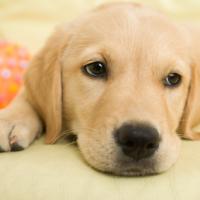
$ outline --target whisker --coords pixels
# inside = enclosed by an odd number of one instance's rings
[[[75,129],[67,129],[61,132],[61,134],[56,138],[56,142],[62,138],[66,136],[72,136],[77,134],[75,134],[78,130],[80,132],[84,130],[86,130],[98,133],[98,130],[93,128],[87,127],[81,127],[83,128]]]
[[[71,145],[78,144],[76,143],[78,142],[74,141],[66,144],[69,146]]]
[[[66,129],[62,131],[64,132],[62,133],[67,133],[72,132],[75,130],[73,129]]]
[[[98,132],[98,130],[93,128],[85,127],[81,128],[84,130],[86,130],[96,132]],[[81,130],[81,129],[80,128],[80,130]]]
[[[56,142],[65,136],[69,136],[74,134],[73,133],[71,130],[66,130],[62,132],[55,140]]]

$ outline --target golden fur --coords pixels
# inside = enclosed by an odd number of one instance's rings
[[[50,38],[43,49],[35,56],[26,74],[24,87],[16,99],[5,109],[0,112],[0,146],[3,151],[12,151],[12,144],[18,144],[25,149],[42,131],[43,126],[46,131],[46,144],[54,143],[64,129],[73,130],[78,138],[77,142],[82,153],[87,162],[96,169],[121,175],[140,175],[158,173],[164,171],[174,164],[179,154],[180,142],[177,132],[185,138],[194,140],[200,139],[200,135],[191,129],[200,122],[200,42],[199,38],[200,29],[190,26],[173,22],[162,14],[140,5],[131,3],[116,3],[98,7],[70,23],[59,27]],[[147,122],[154,125],[160,133],[162,140],[158,150],[151,159],[146,159],[136,162],[122,156],[119,149],[115,143],[112,134],[113,130],[128,121],[135,122]],[[109,76],[107,80],[96,80],[88,77],[82,73],[81,68],[90,61],[103,60],[109,67]],[[171,89],[163,87],[162,78],[172,71],[179,72],[184,79],[179,87]]]

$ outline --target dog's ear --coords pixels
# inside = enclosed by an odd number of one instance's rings
[[[188,93],[188,96],[184,111],[180,125],[179,129],[180,133],[183,137],[184,138],[194,140],[199,140],[200,138],[200,131],[195,131],[194,128],[196,126],[200,123],[200,38],[199,40],[200,33],[200,29],[197,30],[196,28],[192,27],[190,27],[190,36],[192,39],[192,43],[190,51],[192,54],[192,61],[193,63],[191,69],[192,70],[191,77],[190,85]]]
[[[66,45],[67,41],[66,31],[59,29],[51,36],[44,47],[35,57],[30,65],[25,76],[25,87],[28,99],[43,121],[45,126],[46,133],[45,142],[49,144],[55,142],[61,131],[62,125],[62,92],[61,69],[61,65],[60,60],[62,52]]]
[[[198,125],[199,122],[200,124],[200,70],[198,69],[200,66],[196,66],[198,67],[193,67],[192,75],[191,80],[190,89],[189,87],[188,98],[185,107],[182,119],[181,118],[180,126],[179,130],[183,138],[194,140],[196,140],[200,139],[200,131],[198,132],[196,132],[193,128]]]

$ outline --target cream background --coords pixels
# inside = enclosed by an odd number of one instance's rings
[[[200,200],[200,142],[182,141],[182,148],[180,157],[175,166],[165,173],[160,175],[147,177],[133,177],[129,178],[109,176],[95,171],[85,164],[77,148],[64,142],[59,143],[55,145],[44,145],[43,139],[37,141],[26,151],[14,153],[6,153],[0,154],[0,178],[1,182],[0,189],[0,199],[5,200],[98,200]],[[23,44],[29,48],[33,54],[39,49],[56,24],[69,20],[88,9],[102,2],[101,0],[6,0],[0,0],[0,37]],[[188,19],[199,22],[200,18],[200,0],[142,0],[148,4],[165,11],[178,20]]]
[[[55,25],[64,22],[69,21],[83,12],[91,8],[104,2],[110,2],[114,0],[0,0],[0,36],[5,38],[8,40],[15,41],[26,46],[34,53],[41,47],[45,40],[52,31]],[[134,2],[144,2],[149,5],[156,8],[164,11],[174,18],[180,20],[184,19],[196,21],[200,20],[200,0],[137,0]]]

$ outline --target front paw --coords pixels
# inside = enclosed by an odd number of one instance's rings
[[[36,134],[32,132],[34,130],[32,130],[26,125],[22,123],[24,122],[17,122],[4,120],[0,120],[0,152],[17,151],[23,150],[29,146],[35,138],[35,136]]]

